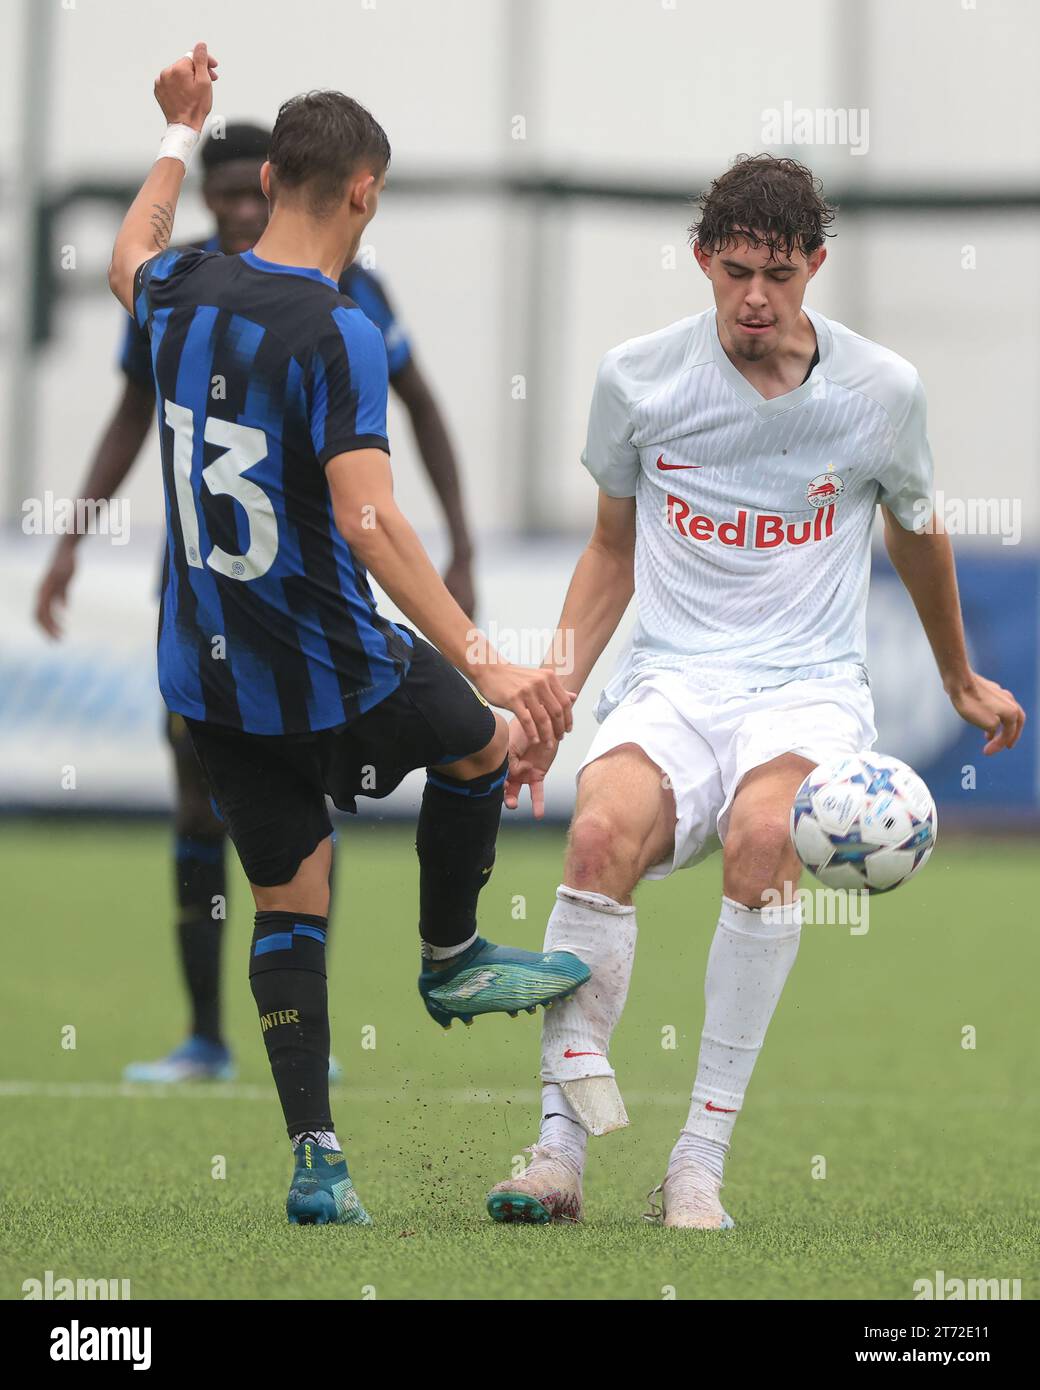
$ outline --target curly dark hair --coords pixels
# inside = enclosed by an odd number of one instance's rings
[[[700,218],[688,228],[690,244],[696,241],[710,254],[741,240],[756,248],[766,246],[774,257],[797,249],[807,256],[822,246],[837,210],[822,197],[822,185],[807,167],[790,158],[761,154],[740,156],[699,198]]]

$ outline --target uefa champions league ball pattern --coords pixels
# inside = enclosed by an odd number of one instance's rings
[[[825,886],[878,893],[894,889],[915,874],[927,860],[935,843],[937,820],[933,799],[925,783],[909,766],[894,758],[872,754],[862,754],[818,766],[803,782],[796,795],[790,818],[791,838],[801,861]]]

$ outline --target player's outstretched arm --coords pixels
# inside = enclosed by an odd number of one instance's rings
[[[636,531],[636,505],[634,497],[614,497],[600,490],[595,529],[575,568],[550,649],[542,665],[565,679],[568,689],[579,692],[620,623],[634,592],[634,551]]]
[[[1025,713],[1011,692],[973,671],[968,660],[951,543],[937,521],[933,531],[907,531],[887,507],[882,507],[887,551],[898,574],[913,601],[934,654],[943,685],[955,709],[965,721],[985,731],[988,736],[983,752],[987,755],[1015,746],[1025,722]]]
[[[212,84],[216,79],[217,60],[209,54],[205,43],[197,43],[190,55],[186,55],[162,71],[154,84],[154,94],[167,120],[167,135],[157,159],[125,217],[114,246],[108,277],[110,288],[128,313],[133,314],[134,277],[140,265],[170,245],[176,208],[187,165],[186,160],[203,127],[212,105]]]
[[[634,591],[635,497],[616,498],[600,490],[596,527],[576,566],[551,645],[543,663],[571,692],[579,693],[620,623]],[[528,786],[534,816],[540,819],[544,812],[544,780],[554,759],[556,749],[533,741],[522,727],[514,723],[510,729],[509,771],[505,788],[505,806],[517,810],[522,786]]]
[[[95,501],[111,498],[130,471],[154,419],[155,409],[154,392],[128,377],[121,399],[101,438],[78,496]],[[68,587],[74,574],[76,548],[81,538],[80,533],[73,531],[60,537],[51,562],[41,581],[36,595],[35,620],[50,637],[57,639],[62,635],[57,610],[65,604]]]
[[[468,677],[489,703],[512,711],[532,739],[552,744],[572,728],[571,697],[553,673],[516,666],[502,660],[485,635],[476,628],[446,588],[410,524],[395,503],[388,455],[376,447],[338,454],[325,465],[337,528],[352,550],[400,610],[455,667]]]

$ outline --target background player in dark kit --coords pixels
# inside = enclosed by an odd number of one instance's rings
[[[167,249],[188,160],[211,106],[214,61],[202,43],[160,75],[154,90],[169,124],[159,154],[116,238],[109,278],[114,294],[151,334],[169,527],[158,648],[160,688],[170,709],[183,715],[257,901],[249,977],[297,1166],[286,1209],[291,1222],[367,1223],[334,1133],[328,1091],[329,1028],[325,967],[331,832],[324,794],[349,811],[358,792],[383,797],[411,767],[427,766],[428,779],[417,829],[423,962],[419,992],[437,1022],[547,1003],[573,992],[589,972],[570,952],[532,953],[493,946],[476,933],[476,898],[493,864],[506,768],[507,727],[487,702],[509,707],[533,738],[559,739],[570,725],[570,698],[554,675],[505,664],[448,593],[393,498],[385,423],[387,367],[383,337],[336,283],[376,210],[390,155],[387,136],[364,108],[338,92],[309,93],[282,105],[261,177],[273,214],[255,249],[234,257]],[[444,652],[378,614],[367,581],[368,566],[392,599]],[[451,663],[466,671],[482,694],[476,695]]]
[[[220,987],[222,938],[228,898],[225,858],[226,827],[212,810],[209,791],[181,716],[167,712],[166,731],[175,767],[174,877],[178,902],[177,948],[190,1008],[188,1037],[168,1055],[155,1061],[131,1063],[124,1077],[133,1082],[166,1083],[191,1079],[231,1079],[234,1061],[223,1037]],[[446,585],[466,613],[474,614],[472,551],[455,454],[440,409],[381,281],[358,264],[347,265],[339,280],[341,292],[353,299],[382,332],[387,352],[390,384],[407,409],[420,455],[445,515],[451,538],[452,557],[444,576]],[[198,245],[199,249],[234,254],[250,249],[268,222],[268,205],[260,185],[260,170],[267,154],[271,130],[251,123],[233,122],[201,144],[204,198],[216,221],[216,233]],[[149,333],[129,316],[119,358],[125,387],[99,443],[79,493],[82,498],[107,499],[116,493],[135,462],[156,415]],[[51,563],[40,584],[36,601],[36,620],[51,637],[61,637],[58,615],[74,573],[79,535],[73,532],[60,537]]]

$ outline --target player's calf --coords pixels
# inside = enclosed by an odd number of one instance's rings
[[[494,867],[507,765],[497,726],[495,736],[486,748],[473,757],[451,764],[429,768],[416,831],[416,847],[420,868],[420,910],[419,925],[423,956],[433,969],[446,969],[448,961],[466,951],[477,939],[477,900]],[[496,752],[499,760],[488,766]]]
[[[578,996],[548,1014],[543,1024],[541,1078],[546,1082],[559,1084],[572,1112],[590,1134],[602,1135],[629,1123],[608,1055],[610,1039],[623,1010],[632,969],[637,933],[635,909],[596,892],[583,892],[562,884],[546,930],[545,950],[569,952],[585,963],[591,974],[590,982]]]
[[[562,884],[546,930],[545,949],[574,951],[591,969],[591,981],[575,998],[552,1012],[543,1025],[542,1080],[559,1084],[570,1111],[590,1134],[602,1135],[627,1124],[627,1115],[608,1057],[609,1041],[623,1010],[632,969],[637,929],[631,891],[648,867],[670,854],[674,836],[675,804],[659,767],[634,745],[621,745],[587,766],[582,773]]]
[[[770,1022],[797,955],[801,924],[800,904],[794,895],[800,869],[787,831],[790,807],[807,762],[796,755],[784,755],[747,774],[736,791],[724,845],[724,898],[709,954],[705,983],[705,1014],[697,1069],[688,1116],[672,1154],[664,1190],[665,1224],[710,1227],[724,1225],[716,1196],[733,1131]],[[679,1214],[673,1222],[666,1219],[669,1206]],[[669,1184],[675,1191],[669,1202]]]
[[[330,1035],[325,960],[327,917],[303,912],[263,911],[256,913],[250,960],[250,985],[258,1009],[260,1025],[273,1076],[282,1105],[287,1131],[294,1142],[302,1132],[333,1132],[329,1102],[328,1077]]]
[[[191,1080],[219,1081],[232,1079],[235,1073],[232,1056],[222,1037],[220,1013],[220,964],[225,915],[218,907],[226,901],[224,834],[191,834],[179,828],[175,843],[174,859],[178,905],[177,938],[180,963],[190,1002],[190,1023],[187,1041],[156,1061],[130,1063],[123,1072],[124,1080],[141,1084],[168,1084]]]
[[[296,1169],[286,1209],[292,1224],[367,1223],[367,1217],[354,1192],[334,1130],[329,1099],[330,1036],[326,970],[327,909],[331,843],[327,837],[301,861],[289,882],[273,885],[251,884],[257,908],[250,958],[250,984],[258,1010],[262,1034],[296,1160]]]
[[[175,844],[175,864],[178,904],[177,938],[181,965],[191,1004],[191,1035],[222,1045],[220,1010],[221,951],[226,913],[225,835],[193,835],[178,833]]]
[[[232,1079],[235,1073],[232,1056],[222,1037],[220,988],[222,945],[226,920],[225,827],[213,809],[210,792],[182,716],[170,714],[167,721],[167,736],[174,755],[176,786],[174,869],[178,910],[176,932],[179,960],[190,1003],[190,1020],[187,1040],[166,1055],[154,1061],[130,1063],[124,1070],[124,1079],[133,1083],[168,1084],[191,1080],[219,1081]]]

